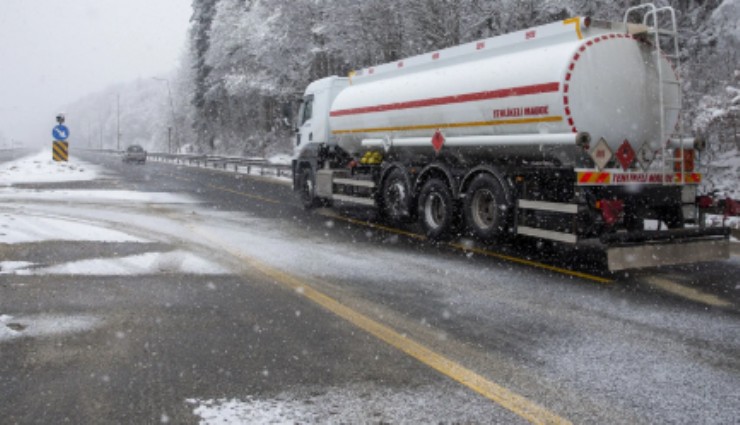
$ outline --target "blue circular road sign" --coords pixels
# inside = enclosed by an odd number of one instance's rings
[[[52,133],[52,137],[53,135],[54,139],[60,141],[64,141],[68,138],[70,133],[68,128],[65,126],[60,124],[54,127]]]

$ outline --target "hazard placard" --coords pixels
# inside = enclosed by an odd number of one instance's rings
[[[652,163],[655,157],[655,152],[650,146],[650,142],[645,142],[642,146],[637,153],[637,159],[641,166],[644,171],[647,171]]]
[[[435,152],[436,153],[438,154],[442,148],[446,140],[438,128],[432,137],[431,142]]]
[[[600,138],[598,142],[591,151],[590,154],[596,166],[599,170],[603,170],[612,158],[613,154],[606,141],[604,138]]]
[[[625,171],[629,168],[634,161],[636,157],[635,152],[628,141],[625,139],[618,149],[616,153],[617,160]]]

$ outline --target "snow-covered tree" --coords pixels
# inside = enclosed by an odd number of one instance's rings
[[[133,126],[130,136],[148,131],[156,132],[157,136],[149,136],[150,143],[160,147],[167,127],[175,125],[178,146],[187,146],[200,151],[236,154],[259,154],[267,152],[289,152],[293,134],[286,120],[305,87],[310,81],[330,75],[346,75],[349,71],[417,54],[578,15],[611,20],[622,20],[626,8],[644,2],[637,0],[389,0],[194,0],[188,44],[180,69],[169,77],[173,92],[174,118],[160,81],[149,93],[158,100],[150,102],[162,111],[147,111],[160,124]],[[653,0],[659,6],[671,4],[678,12],[686,116],[696,132],[709,133],[726,145],[737,133],[737,76],[740,60],[740,0]],[[88,108],[89,134],[101,134],[93,129],[102,128],[105,141],[110,140],[115,119],[109,92],[99,99],[87,99],[97,106]],[[147,100],[136,94],[122,93],[122,100],[131,98],[146,105]]]

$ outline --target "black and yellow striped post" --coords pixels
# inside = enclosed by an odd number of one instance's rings
[[[68,162],[68,142],[62,141],[53,141],[53,160],[59,162]]]

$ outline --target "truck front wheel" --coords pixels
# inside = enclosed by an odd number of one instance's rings
[[[304,209],[308,210],[319,206],[319,200],[315,195],[315,182],[312,170],[308,167],[304,167],[300,170],[298,182],[299,187],[298,188],[301,203]]]
[[[509,215],[505,192],[500,182],[493,176],[489,174],[481,174],[474,178],[467,191],[464,202],[464,212],[468,231],[474,236],[480,239],[489,240],[502,236],[507,232],[508,222],[507,218]]]
[[[422,188],[419,197],[418,210],[420,223],[426,236],[433,240],[438,240],[445,236],[453,227],[456,213],[455,205],[451,191],[445,182],[436,178],[432,178],[425,183]]]
[[[383,216],[389,223],[397,225],[409,220],[412,215],[411,199],[412,199],[410,188],[403,171],[396,169],[390,173],[386,179],[382,189],[381,210]]]

